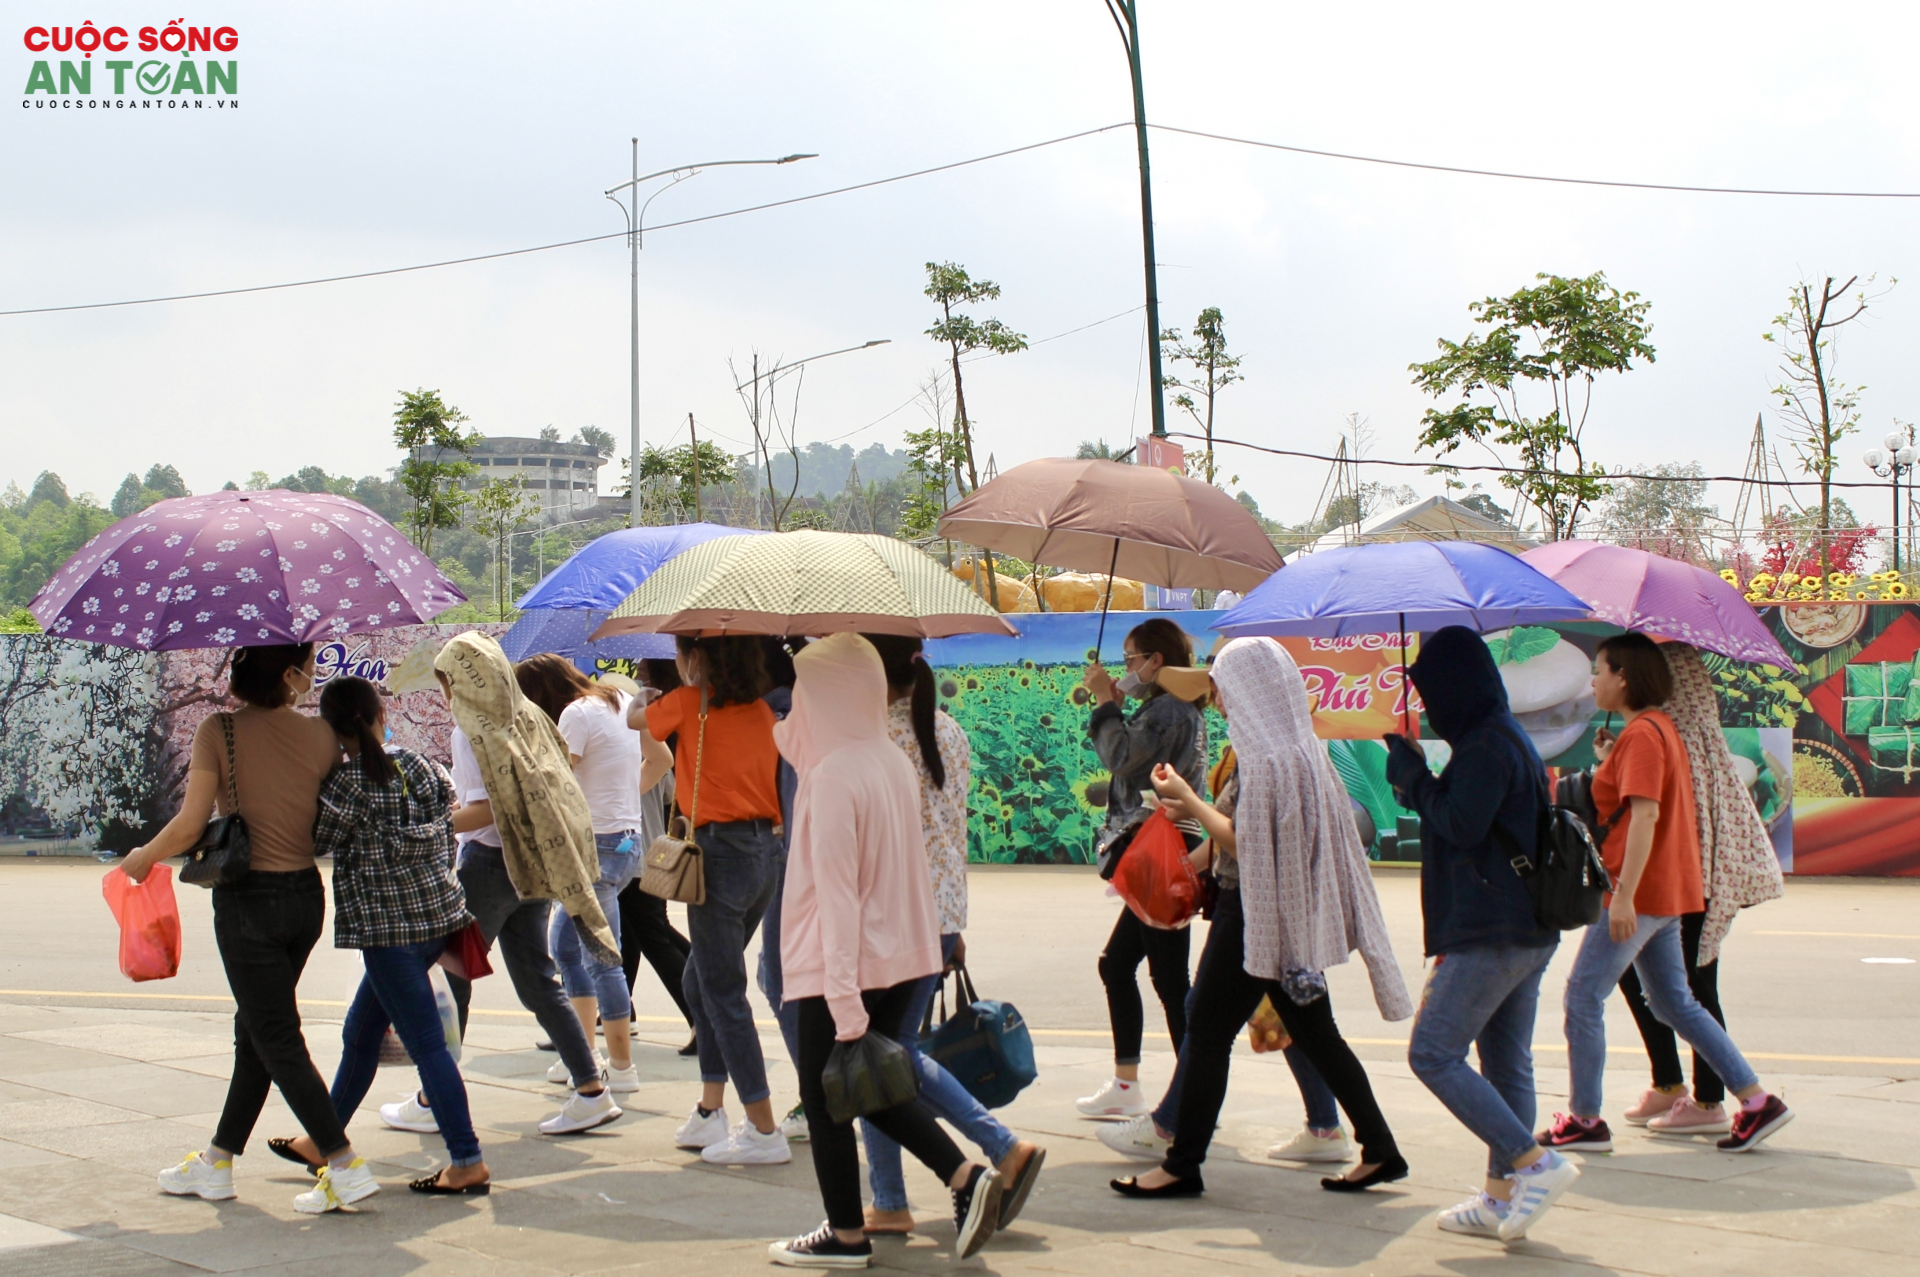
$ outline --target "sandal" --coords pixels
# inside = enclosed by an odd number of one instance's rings
[[[434,1195],[450,1195],[485,1196],[490,1194],[491,1180],[461,1187],[449,1187],[439,1182],[441,1172],[437,1172],[421,1179],[409,1182],[408,1187],[415,1192]]]
[[[279,1157],[304,1167],[310,1175],[317,1176],[320,1170],[328,1164],[324,1161],[318,1162],[310,1161],[292,1149],[293,1139],[282,1137],[269,1139],[267,1143],[270,1150]]]

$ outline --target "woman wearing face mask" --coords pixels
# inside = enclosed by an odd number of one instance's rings
[[[296,1210],[317,1214],[377,1193],[378,1181],[354,1154],[304,1040],[295,990],[307,958],[322,933],[326,899],[314,856],[313,832],[321,787],[340,754],[333,732],[324,722],[292,708],[313,687],[313,645],[304,643],[236,649],[230,671],[230,695],[244,704],[237,712],[211,715],[196,729],[190,758],[187,791],[179,812],[151,842],[130,852],[120,867],[136,882],[143,881],[153,864],[197,846],[217,803],[225,814],[233,793],[251,838],[251,871],[237,884],[212,890],[215,937],[236,1005],[234,1062],[226,1102],[211,1145],[158,1176],[164,1193],[218,1200],[233,1198],[232,1159],[242,1154],[272,1086],[276,1086],[327,1164],[316,1187],[295,1197]]]
[[[1101,852],[1147,817],[1142,794],[1151,791],[1154,768],[1166,764],[1198,791],[1203,785],[1208,751],[1202,714],[1196,706],[1163,691],[1154,682],[1163,666],[1191,667],[1191,639],[1171,620],[1156,618],[1134,628],[1124,639],[1124,676],[1116,682],[1100,665],[1090,665],[1082,681],[1095,703],[1087,734],[1099,758],[1110,771],[1106,819],[1095,840]],[[1137,982],[1137,968],[1146,960],[1176,1054],[1186,1034],[1185,1002],[1189,988],[1190,929],[1152,929],[1123,907],[1098,964],[1107,995],[1115,1052],[1114,1075],[1099,1091],[1076,1101],[1081,1112],[1090,1117],[1134,1118],[1152,1107],[1138,1081],[1145,1016]],[[1201,841],[1201,830],[1190,822],[1183,829],[1192,847]],[[1123,702],[1130,695],[1142,699],[1139,707],[1127,715]]]

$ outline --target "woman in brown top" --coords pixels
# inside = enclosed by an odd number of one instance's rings
[[[215,936],[236,1006],[235,1060],[223,1113],[210,1147],[159,1174],[162,1191],[219,1200],[233,1197],[231,1159],[242,1153],[272,1085],[276,1085],[326,1161],[314,1190],[297,1195],[294,1206],[305,1213],[321,1213],[369,1196],[380,1186],[355,1156],[303,1038],[295,990],[308,955],[322,934],[325,898],[312,839],[321,785],[341,755],[334,733],[324,722],[292,708],[313,686],[313,644],[242,647],[233,654],[229,693],[245,704],[236,713],[210,715],[195,732],[185,798],[179,811],[151,842],[130,852],[121,867],[134,881],[143,881],[153,864],[197,845],[218,801],[224,810],[228,788],[228,728],[232,734],[233,786],[251,838],[251,872],[237,884],[213,890]]]

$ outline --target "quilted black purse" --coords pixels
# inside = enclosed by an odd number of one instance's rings
[[[236,885],[250,873],[251,847],[250,832],[238,809],[234,759],[235,755],[232,714],[220,714],[220,719],[226,747],[228,791],[223,814],[209,823],[200,841],[188,854],[188,860],[178,874],[180,882],[208,888]]]

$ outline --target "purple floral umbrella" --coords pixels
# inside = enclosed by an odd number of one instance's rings
[[[463,593],[393,526],[354,501],[334,495],[277,490],[242,493],[229,491],[164,500],[94,536],[42,589],[29,608],[47,633],[69,639],[154,651],[301,642],[421,623],[466,598]]]

